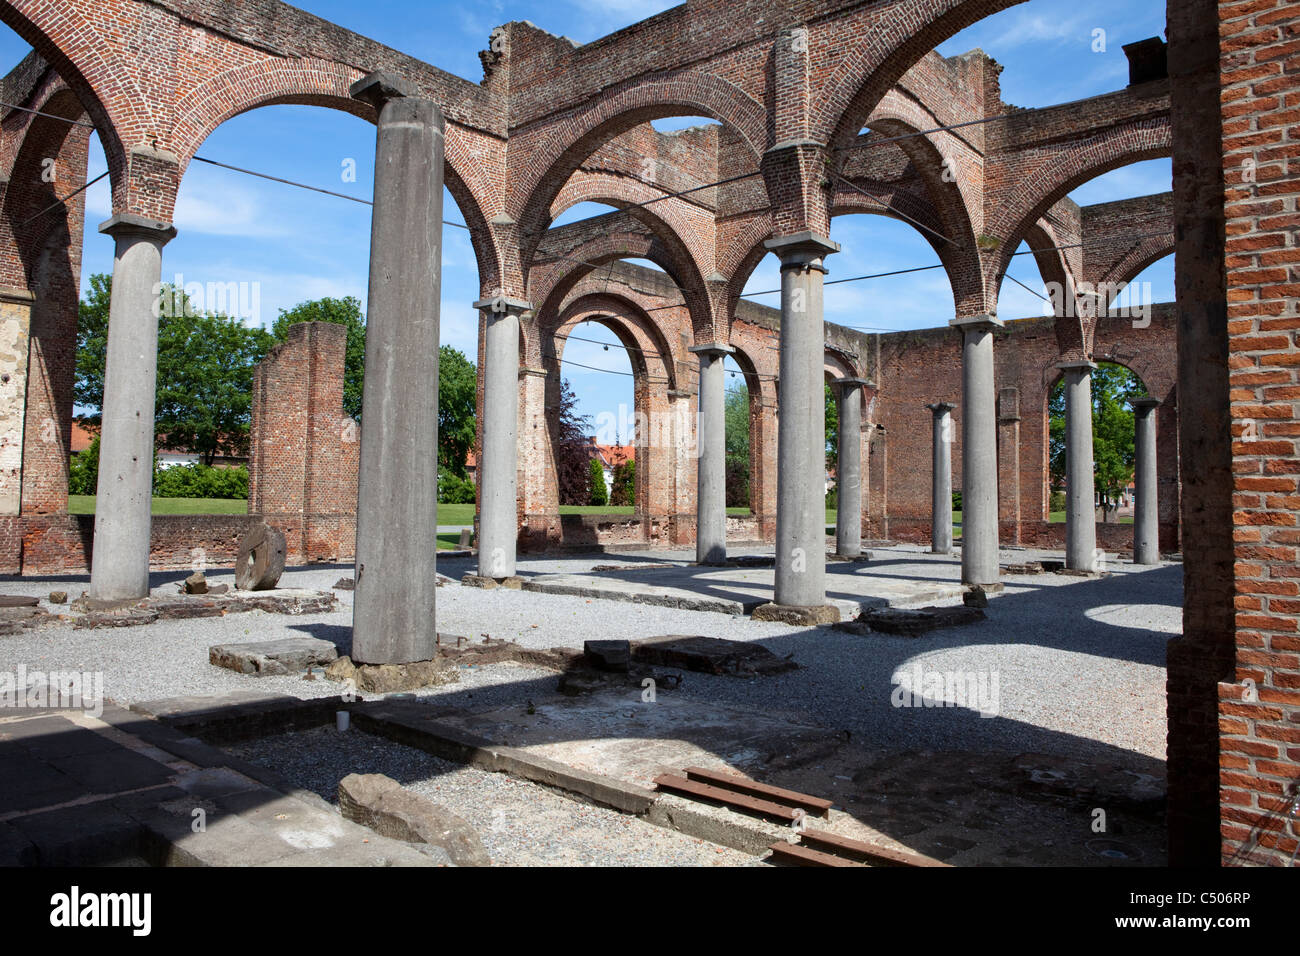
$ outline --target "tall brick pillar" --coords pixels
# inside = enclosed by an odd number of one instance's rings
[[[1176,228],[1176,296],[1178,307],[1178,382],[1182,493],[1184,601],[1183,635],[1169,642],[1167,657],[1167,752],[1169,859],[1173,866],[1213,865],[1219,861],[1219,737],[1216,708],[1218,682],[1231,674],[1234,615],[1231,438],[1224,426],[1228,391],[1227,288],[1224,261],[1224,197],[1219,77],[1219,5],[1213,0],[1170,0],[1167,6]]]
[[[1212,471],[1213,487],[1184,488],[1184,515],[1213,495],[1215,526],[1204,543],[1189,522],[1184,535],[1185,562],[1195,548],[1197,572],[1216,577],[1204,626],[1214,624],[1212,661],[1219,666],[1225,630],[1236,639],[1228,650],[1236,669],[1220,667],[1218,722],[1219,839],[1223,862],[1286,866],[1296,859],[1300,830],[1300,285],[1296,282],[1300,259],[1300,139],[1298,135],[1300,7],[1292,0],[1208,4],[1197,1],[1174,4],[1197,9],[1197,36],[1205,36],[1205,60],[1213,63],[1211,38],[1217,34],[1218,91],[1208,69],[1203,88],[1207,106],[1212,91],[1221,105],[1221,156],[1212,125],[1202,125],[1196,158],[1208,165],[1196,170],[1207,195],[1217,173],[1226,184],[1224,221],[1179,219],[1179,236],[1213,241],[1206,231],[1219,225],[1226,240],[1212,276],[1226,285],[1226,324],[1220,297],[1212,311],[1198,299],[1188,303],[1188,315],[1215,321],[1214,356],[1221,359],[1225,329],[1227,359],[1214,379],[1180,380],[1184,460],[1195,465],[1204,445],[1193,445],[1193,403],[1215,398],[1220,423],[1213,430],[1215,467],[1223,463],[1222,411],[1230,401],[1231,473]],[[1212,833],[1182,794],[1179,808],[1194,811],[1179,858],[1211,863]],[[1202,597],[1192,587],[1188,569],[1188,624]],[[1211,556],[1201,550],[1206,542],[1222,547]]]

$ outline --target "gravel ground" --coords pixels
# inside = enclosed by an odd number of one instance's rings
[[[1005,578],[1006,592],[992,599],[987,621],[967,628],[934,632],[920,638],[858,637],[826,629],[798,628],[717,614],[563,596],[446,586],[438,592],[438,630],[477,639],[483,633],[533,647],[578,646],[590,638],[693,634],[759,642],[781,656],[791,653],[804,668],[778,677],[750,680],[687,674],[679,693],[704,695],[712,700],[799,713],[811,722],[851,732],[854,744],[891,749],[955,749],[1053,753],[1109,761],[1137,756],[1164,759],[1164,645],[1181,627],[1182,577],[1178,564],[1146,569],[1116,561],[1110,578],[1092,580],[1053,575]],[[102,670],[107,695],[120,702],[251,688],[306,697],[334,694],[337,685],[290,678],[249,679],[207,664],[207,649],[211,644],[306,634],[335,640],[346,651],[351,615],[351,592],[339,591],[339,612],[293,617],[255,612],[212,619],[161,622],[143,627],[79,631],[65,627],[0,638],[0,668]],[[970,707],[897,707],[890,701],[898,681],[909,683],[918,664],[925,671],[983,674],[990,693],[997,676],[997,717],[985,718]],[[552,673],[510,665],[462,670],[462,682],[431,692],[453,705],[522,701],[554,690]],[[872,550],[877,559],[857,572],[926,580],[957,580],[960,562],[908,547]],[[526,560],[520,573],[584,571],[596,564],[625,564],[688,556],[653,553]],[[88,585],[85,578],[60,580],[0,579],[0,593],[44,594],[57,587],[77,596]],[[328,589],[352,568],[334,566],[290,570],[281,583],[288,587]],[[184,573],[154,575],[156,593],[173,594]],[[466,559],[448,559],[439,568],[455,578],[471,567]],[[1035,560],[1046,552],[1004,551],[1003,562]],[[212,583],[232,580],[232,574],[212,573]]]
[[[229,750],[251,761],[266,765],[291,781],[336,804],[338,782],[349,773],[384,773],[413,791],[460,815],[479,835],[495,866],[756,866],[757,858],[673,831],[612,810],[583,804],[534,784],[448,762],[422,752],[355,730],[341,734],[329,728],[264,738]]]

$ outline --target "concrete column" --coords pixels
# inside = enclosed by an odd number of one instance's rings
[[[1096,566],[1096,509],[1093,474],[1094,470],[1092,433],[1091,372],[1097,366],[1090,362],[1063,363],[1066,412],[1066,496],[1067,502],[1066,525],[1066,567],[1075,570],[1094,570]]]
[[[780,257],[782,282],[779,377],[777,527],[775,565],[775,605],[790,607],[821,607],[825,605],[825,440],[823,287],[826,255],[839,251],[839,244],[809,231],[765,242],[765,247]]]
[[[1001,322],[987,315],[954,319],[950,324],[963,334],[962,455],[963,530],[962,539],[962,580],[967,585],[985,585],[997,583],[999,578],[998,550],[999,542],[997,478],[997,424],[993,342],[994,330],[1003,327]]]
[[[481,312],[485,326],[483,421],[480,460],[478,566],[480,576],[498,579],[513,576],[515,571],[518,522],[517,511],[517,459],[519,404],[519,316],[532,309],[528,302],[499,296],[473,303]]]
[[[358,488],[356,563],[352,657],[359,664],[395,664],[432,660],[436,652],[435,600],[436,580],[438,368],[444,133],[443,113],[432,101],[411,96],[404,80],[374,73],[353,85],[352,95],[375,106],[378,116],[364,389]]]
[[[937,403],[924,406],[932,412],[933,447],[932,452],[932,553],[951,554],[953,545],[952,472],[952,447],[953,437],[951,412],[956,406],[951,403]]]
[[[162,248],[177,234],[173,226],[131,214],[117,214],[100,226],[100,231],[113,237],[116,243],[106,361],[90,597],[110,601],[142,598],[148,594],[151,523],[151,496],[155,426],[155,401]]]
[[[862,500],[862,457],[861,452],[862,388],[869,383],[862,379],[846,378],[834,380],[831,384],[837,395],[838,423],[836,554],[842,557],[855,558],[861,556]]]
[[[689,351],[699,355],[699,406],[697,430],[698,457],[696,542],[697,546],[697,563],[704,565],[722,565],[726,559],[725,444],[725,384],[724,361],[726,355],[734,353],[734,348],[720,343],[691,346]]]
[[[1156,438],[1156,410],[1161,404],[1158,399],[1145,397],[1132,400],[1135,418],[1135,492],[1134,515],[1134,564],[1153,565],[1159,563],[1159,522]]]

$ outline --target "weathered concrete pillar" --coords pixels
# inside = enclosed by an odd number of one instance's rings
[[[952,446],[953,436],[951,412],[955,408],[954,404],[941,402],[924,406],[932,412],[933,447],[932,452],[932,553],[951,554],[953,543],[952,474]]]
[[[1158,399],[1145,397],[1132,400],[1135,418],[1135,492],[1134,515],[1134,564],[1152,565],[1159,563],[1159,520],[1156,439],[1156,410],[1161,404]]]
[[[436,582],[438,367],[444,136],[443,114],[433,101],[411,96],[404,80],[374,73],[353,85],[352,95],[375,106],[378,118],[364,388],[358,490],[356,565],[352,657],[359,664],[395,664],[432,660],[436,652],[435,600]]]
[[[861,434],[863,397],[862,388],[870,383],[862,379],[844,378],[835,380],[831,384],[837,395],[838,425],[836,554],[842,557],[855,558],[861,556],[862,522],[862,475]]]
[[[775,562],[775,605],[786,607],[817,608],[825,606],[825,442],[823,281],[826,270],[823,257],[838,251],[840,245],[810,231],[766,241],[765,246],[781,259],[782,286],[779,375],[780,385],[778,439],[777,534]]]
[[[131,214],[117,214],[100,226],[100,231],[113,237],[116,243],[106,361],[90,595],[95,599],[110,601],[140,598],[148,595],[151,523],[151,496],[155,424],[154,420],[162,248],[177,234],[173,226]]]
[[[1003,323],[987,315],[954,319],[950,324],[961,330],[963,337],[962,495],[963,499],[962,568],[963,584],[984,585],[997,583],[999,577],[998,548],[999,542],[997,480],[997,425],[993,334]]]
[[[1066,416],[1066,565],[1068,569],[1088,571],[1096,569],[1096,515],[1092,429],[1091,373],[1097,366],[1090,362],[1072,362],[1059,365],[1064,373]]]
[[[474,303],[485,325],[483,420],[480,458],[478,568],[479,576],[498,579],[513,576],[515,572],[518,519],[517,512],[518,425],[519,411],[520,339],[519,316],[532,308],[528,302],[499,296]]]
[[[699,415],[697,427],[698,458],[697,463],[697,526],[696,530],[697,562],[703,565],[722,565],[726,559],[725,416],[725,383],[724,358],[736,350],[720,342],[690,347],[689,351],[699,355]]]

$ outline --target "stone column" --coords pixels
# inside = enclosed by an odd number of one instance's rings
[[[384,74],[373,74],[352,85],[352,95],[376,107],[378,122],[366,339],[366,353],[358,489],[356,564],[352,657],[359,664],[398,664],[432,660],[436,653],[435,599],[436,579],[438,371],[444,118],[435,102],[413,96],[403,80]]]
[[[841,557],[856,558],[861,556],[862,502],[862,457],[861,453],[862,389],[868,382],[856,377],[833,380],[831,384],[837,395],[838,421],[836,553]]]
[[[932,412],[932,431],[933,437],[932,460],[932,553],[951,554],[953,545],[952,472],[952,448],[953,436],[951,412],[955,408],[955,404],[942,402],[924,406]]]
[[[1064,373],[1066,416],[1066,494],[1067,502],[1066,525],[1066,567],[1075,570],[1090,571],[1096,568],[1096,510],[1093,470],[1092,411],[1090,381],[1095,364],[1090,362],[1070,362],[1059,365]]]
[[[809,231],[767,241],[764,246],[780,258],[782,282],[779,377],[777,527],[775,565],[775,604],[780,607],[819,608],[825,607],[825,440],[823,287],[826,256],[840,250],[837,243]]]
[[[967,585],[985,585],[997,583],[999,578],[998,550],[999,542],[997,479],[997,425],[993,334],[1003,323],[987,315],[954,319],[950,325],[961,330],[963,338],[962,453],[963,530],[962,537],[962,580]]]
[[[697,429],[697,525],[696,529],[697,563],[704,565],[723,565],[726,558],[725,446],[725,384],[724,361],[726,355],[734,353],[733,348],[720,342],[690,347],[689,351],[699,356],[699,407]]]
[[[528,302],[500,296],[475,302],[473,307],[481,311],[485,327],[483,421],[480,458],[479,507],[478,574],[486,578],[501,579],[515,575],[517,532],[518,528],[517,495],[520,340],[519,316],[532,309]]]
[[[1161,404],[1158,399],[1143,397],[1132,400],[1135,418],[1135,492],[1134,515],[1134,564],[1153,565],[1159,563],[1159,522],[1156,438],[1156,410]]]
[[[113,237],[116,245],[110,306],[90,594],[94,599],[113,601],[143,598],[149,593],[152,470],[155,439],[155,399],[162,248],[177,234],[173,226],[131,214],[117,214],[100,226],[100,231]]]

